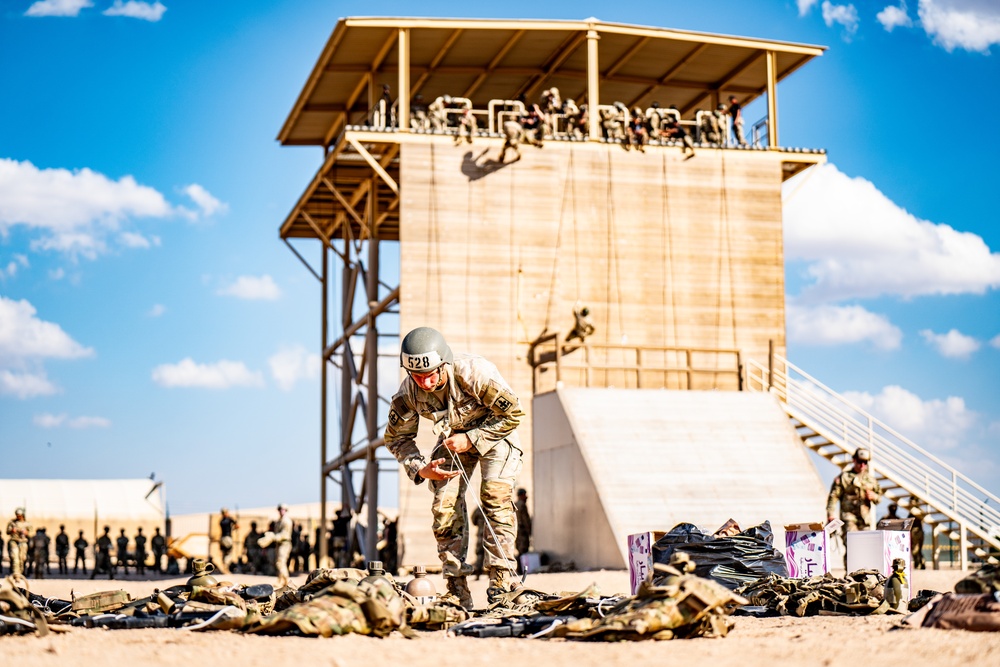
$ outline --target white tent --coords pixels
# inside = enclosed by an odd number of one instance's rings
[[[26,508],[27,519],[35,528],[46,527],[50,536],[54,535],[59,525],[64,525],[71,534],[77,530],[84,530],[88,537],[100,530],[98,526],[110,525],[115,535],[123,527],[131,537],[134,528],[143,527],[151,535],[154,528],[165,526],[165,492],[162,484],[146,479],[80,480],[22,479],[0,479],[0,518],[13,519],[16,507]]]

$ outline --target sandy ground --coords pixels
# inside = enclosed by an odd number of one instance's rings
[[[1000,633],[977,633],[923,629],[896,629],[903,616],[878,616],[874,617],[736,618],[736,626],[727,638],[651,642],[599,643],[509,638],[484,639],[447,637],[444,632],[424,633],[415,641],[396,635],[383,639],[352,635],[327,639],[249,636],[230,632],[200,633],[174,629],[125,630],[73,629],[46,637],[0,637],[0,663],[21,666],[127,664],[131,667],[219,664],[278,667],[297,667],[304,659],[310,666],[401,665],[408,667],[473,664],[542,665],[549,667],[572,667],[667,664],[675,662],[716,666],[763,667],[767,665],[835,666],[854,667],[897,660],[909,667],[1000,664]],[[68,600],[71,591],[79,594],[123,588],[137,597],[185,581],[179,578],[153,580],[127,580],[51,579],[30,581],[32,592]],[[550,592],[578,591],[595,582],[603,594],[628,593],[628,575],[623,570],[532,575],[526,583],[531,587]],[[915,571],[914,589],[951,590],[962,575],[961,571]],[[485,600],[486,578],[471,582],[477,604]],[[244,583],[274,582],[271,578],[237,575],[228,579]],[[304,575],[294,581],[304,584]],[[443,583],[435,578],[440,591]]]

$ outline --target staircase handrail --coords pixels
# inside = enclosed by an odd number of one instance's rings
[[[1000,526],[1000,499],[956,469],[920,447],[855,404],[778,355],[774,355],[772,365],[768,368],[751,359],[746,360],[746,389],[775,393],[792,413],[802,411],[806,421],[815,420],[827,426],[833,425],[834,431],[843,428],[840,434],[822,434],[815,423],[809,426],[848,453],[850,449],[842,442],[836,442],[842,435],[845,442],[850,442],[853,438],[872,447],[876,469],[884,467],[890,479],[901,485],[907,482],[914,487],[907,491],[936,506],[935,511],[967,524],[981,524],[985,519],[990,525],[980,525],[983,530],[990,531]],[[966,507],[978,507],[979,516],[972,516],[961,510]],[[896,442],[876,431],[876,427],[893,438]],[[802,377],[793,379],[789,373],[794,373]],[[969,487],[983,495],[979,498]],[[916,459],[915,453],[928,461]],[[793,395],[791,388],[799,389]],[[819,391],[811,391],[810,385]],[[938,467],[928,465],[927,461]]]

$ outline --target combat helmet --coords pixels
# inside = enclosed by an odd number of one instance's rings
[[[453,363],[454,356],[443,335],[435,329],[428,327],[418,327],[407,334],[401,342],[400,364],[408,372],[429,373],[439,368],[443,365]]]
[[[20,516],[24,517],[26,515],[25,508],[23,507],[17,507],[15,510],[15,516]]]

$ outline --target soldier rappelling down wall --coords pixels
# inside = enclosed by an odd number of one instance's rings
[[[466,561],[470,529],[465,497],[470,477],[477,464],[481,464],[482,483],[478,497],[486,517],[485,566],[490,573],[490,597],[521,586],[515,575],[516,522],[512,498],[513,487],[522,465],[522,452],[516,430],[523,415],[518,399],[494,364],[479,356],[461,355],[456,359],[440,332],[423,326],[408,333],[401,343],[401,364],[408,374],[393,398],[384,437],[386,447],[401,464],[409,478],[417,484],[429,479],[433,494],[433,529],[448,591],[468,610],[474,604],[465,578],[474,571]],[[420,416],[433,421],[438,441],[428,463],[415,444]]]

